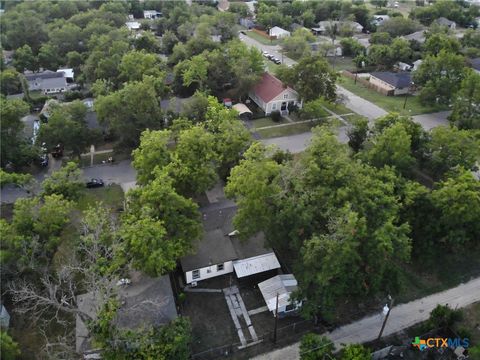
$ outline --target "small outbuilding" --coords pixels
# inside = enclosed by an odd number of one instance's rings
[[[383,90],[389,95],[397,96],[398,95],[403,95],[409,93],[412,83],[411,74],[408,72],[374,72],[371,73],[369,82],[374,85],[379,89]]]
[[[291,295],[298,287],[297,281],[293,274],[284,274],[275,276],[258,284],[260,290],[269,310],[275,315],[275,313],[277,306],[277,295],[278,297],[278,313],[279,317],[283,317],[291,313],[295,313],[301,306],[301,302],[297,302],[291,299]]]
[[[269,36],[273,37],[277,39],[278,39],[290,36],[291,34],[290,32],[284,29],[277,26],[275,26],[269,30]]]
[[[233,105],[233,109],[237,111],[239,114],[240,119],[245,120],[251,120],[253,116],[253,114],[251,110],[244,104],[240,103]]]

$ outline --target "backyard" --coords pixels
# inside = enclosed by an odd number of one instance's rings
[[[443,105],[430,106],[422,105],[417,96],[408,96],[405,109],[403,109],[405,98],[404,96],[384,96],[373,90],[366,87],[358,82],[355,84],[354,80],[346,77],[341,77],[338,82],[343,87],[357,95],[375,104],[389,112],[397,112],[406,115],[415,115],[436,112],[446,110],[449,108]]]
[[[251,38],[265,45],[276,45],[280,43],[280,41],[278,40],[270,40],[266,38],[266,37],[259,34],[254,31],[245,31],[245,34]]]

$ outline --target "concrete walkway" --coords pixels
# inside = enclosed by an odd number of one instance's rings
[[[452,308],[461,308],[476,302],[480,301],[480,278],[477,278],[451,289],[438,293],[407,303],[398,305],[393,307],[383,334],[385,336],[399,332],[412,326],[428,319],[431,311],[439,304],[444,305],[448,304]],[[376,339],[381,328],[383,319],[380,313],[362,319],[334,330],[333,332],[324,334],[335,343],[336,347],[339,348],[344,344],[357,343],[365,343]],[[254,357],[253,360],[281,360],[285,359],[294,360],[299,359],[299,342],[287,347]]]

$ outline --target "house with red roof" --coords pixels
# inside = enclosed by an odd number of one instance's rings
[[[263,75],[261,80],[249,94],[249,97],[268,115],[274,111],[279,111],[283,115],[288,114],[288,107],[295,105],[302,108],[302,102],[299,97],[299,94],[293,89],[285,84],[274,76],[266,72]]]

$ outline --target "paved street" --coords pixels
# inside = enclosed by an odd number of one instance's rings
[[[103,164],[85,168],[82,169],[84,178],[86,180],[93,178],[102,178],[106,184],[116,183],[120,185],[124,190],[132,187],[136,179],[136,173],[132,166],[130,160],[125,160],[112,164]],[[28,196],[28,193],[24,189],[9,185],[8,185],[1,189],[1,194],[0,199],[2,203],[14,203],[19,198]],[[40,187],[39,185],[52,170],[58,169],[61,164],[61,161],[50,161],[51,167],[48,171],[43,171],[35,176],[35,180],[37,183],[33,191],[38,191]]]
[[[345,99],[344,104],[347,107],[357,113],[368,118],[369,120],[373,120],[379,117],[386,115],[387,113],[386,111],[375,104],[364,99],[356,95],[342,87],[337,85],[337,94],[343,95]]]
[[[392,308],[387,324],[384,331],[384,336],[390,335],[396,333],[428,319],[430,312],[439,304],[444,305],[448,304],[452,308],[461,308],[476,302],[480,301],[480,278],[477,278],[451,289],[438,293],[404,304],[399,305]],[[365,343],[376,339],[380,331],[383,319],[380,314],[379,308],[379,314],[367,317],[355,322],[336,329],[333,332],[325,334],[328,338],[332,340],[339,349],[342,344],[357,343]],[[268,360],[299,359],[299,343],[294,344],[253,358],[255,360]]]
[[[419,115],[413,116],[413,121],[414,121],[422,125],[423,128],[428,131],[435,127],[443,125],[449,125],[447,118],[450,115],[451,111],[445,111],[441,112]]]

